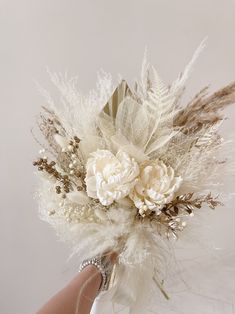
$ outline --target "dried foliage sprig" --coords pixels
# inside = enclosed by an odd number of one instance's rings
[[[159,215],[156,215],[155,212],[149,212],[148,218],[150,221],[154,221],[158,223],[158,224],[162,224],[165,228],[161,229],[161,235],[163,230],[169,239],[172,236],[178,239],[178,232],[183,230],[186,225],[186,220],[187,216],[193,217],[195,210],[202,208],[203,204],[208,205],[211,209],[215,209],[218,206],[223,206],[222,202],[218,201],[218,196],[214,197],[209,193],[206,195],[193,197],[194,193],[189,193],[177,196],[174,200],[164,206]],[[137,216],[141,219],[140,215]]]
[[[221,202],[217,200],[218,196],[214,197],[209,193],[205,196],[204,196],[193,198],[194,193],[190,193],[182,195],[176,197],[173,201],[166,205],[162,210],[163,213],[169,216],[176,216],[178,215],[180,211],[185,211],[189,214],[192,214],[195,209],[200,209],[204,203],[208,205],[210,208],[215,209],[216,206],[220,205],[222,206]]]

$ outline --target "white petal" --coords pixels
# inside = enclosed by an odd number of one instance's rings
[[[96,178],[94,176],[90,176],[92,177],[86,178],[85,183],[86,181],[87,191],[88,196],[92,197],[93,198],[97,198],[96,185]]]

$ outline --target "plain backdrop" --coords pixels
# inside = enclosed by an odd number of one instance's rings
[[[30,132],[43,101],[35,86],[35,80],[39,81],[44,87],[50,90],[51,85],[44,67],[48,66],[52,71],[63,72],[68,71],[69,75],[78,75],[80,79],[80,86],[84,93],[95,86],[97,72],[101,67],[115,76],[121,74],[128,80],[132,80],[139,75],[144,49],[148,47],[150,61],[154,64],[165,81],[170,83],[186,65],[195,49],[204,37],[208,36],[207,47],[198,61],[192,76],[188,82],[187,97],[191,96],[202,87],[210,83],[212,91],[235,79],[235,0],[105,0],[0,0],[0,255],[0,314],[32,314],[52,295],[73,277],[79,265],[66,263],[69,251],[66,245],[58,241],[53,230],[45,223],[40,221],[37,215],[37,205],[33,198],[35,183],[32,162],[38,153],[38,146],[34,141]],[[220,267],[201,269],[202,286],[204,280],[211,279],[215,288],[219,290],[226,286],[228,293],[219,300],[213,300],[213,294],[203,300],[185,293],[183,313],[198,314],[203,313],[208,314],[213,313],[230,314],[234,313],[235,277],[235,257],[234,250],[235,230],[234,225],[235,215],[232,199],[223,210],[219,210],[211,215],[211,227],[214,231],[216,244],[222,248],[226,253],[220,263],[227,265],[231,272],[229,279],[220,272]],[[235,105],[226,111],[229,117],[224,130],[225,134],[234,131]],[[170,304],[161,314],[175,313]]]

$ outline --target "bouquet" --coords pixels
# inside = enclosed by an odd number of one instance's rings
[[[208,86],[198,92],[189,103],[183,104],[182,98],[185,90],[185,85],[194,63],[204,46],[202,42],[187,67],[170,86],[163,82],[154,67],[149,64],[145,55],[142,66],[140,78],[131,89],[125,80],[119,80],[117,87],[113,85],[111,75],[101,72],[98,76],[97,88],[85,96],[78,89],[77,78],[69,78],[65,75],[50,73],[50,78],[58,90],[59,97],[55,100],[44,90],[42,90],[47,100],[38,119],[38,126],[46,141],[36,138],[41,148],[39,158],[33,162],[38,171],[39,183],[36,194],[38,198],[40,217],[54,227],[59,237],[71,244],[71,256],[75,255],[81,260],[101,254],[109,250],[115,250],[119,255],[111,288],[113,289],[112,301],[129,305],[135,314],[147,304],[158,288],[167,299],[169,297],[164,287],[164,279],[169,243],[179,238],[185,227],[190,228],[190,220],[206,207],[213,209],[222,205],[219,195],[219,188],[226,173],[227,165],[229,161],[225,152],[229,141],[225,141],[219,133],[220,127],[226,118],[222,111],[229,105],[235,102],[235,86],[234,82],[209,95]]]

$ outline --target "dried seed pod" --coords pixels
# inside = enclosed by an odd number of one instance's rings
[[[44,161],[41,157],[38,161],[38,164],[41,165]]]
[[[61,193],[61,187],[60,186],[56,186],[56,193],[59,194]]]
[[[80,142],[80,139],[76,136],[74,136],[74,140],[78,143]]]
[[[70,189],[67,187],[65,187],[64,190],[66,193],[69,193]]]

